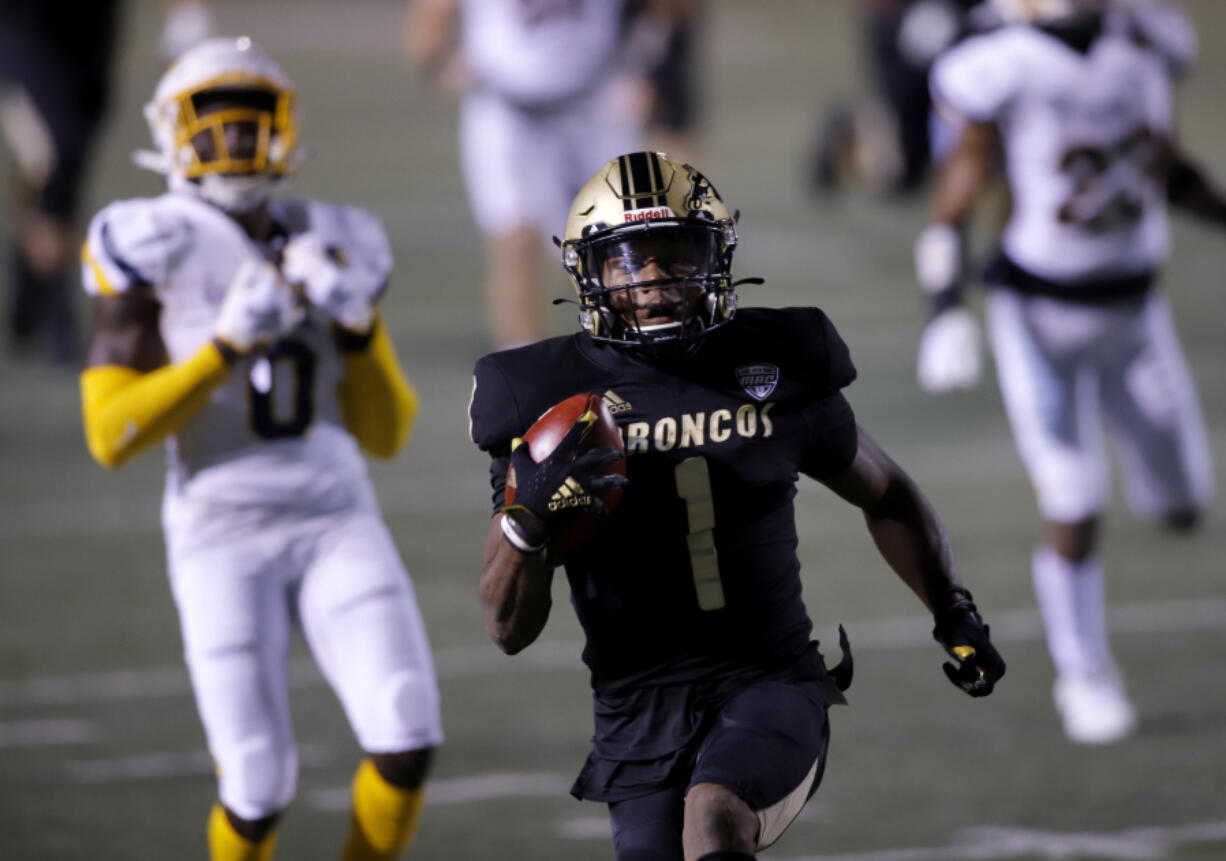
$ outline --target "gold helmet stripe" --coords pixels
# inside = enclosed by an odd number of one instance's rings
[[[653,153],[637,152],[618,158],[622,185],[624,210],[666,206],[665,190],[657,155]]]
[[[619,170],[621,185],[620,189],[624,211],[630,211],[633,207],[631,199],[631,191],[628,173],[628,156],[620,156],[617,161]]]
[[[642,197],[650,194],[654,190],[651,186],[647,156],[640,152],[629,155],[629,164],[633,187],[633,191],[636,197],[635,208],[657,206],[654,199],[643,201]]]
[[[659,207],[667,206],[667,201],[664,193],[666,189],[662,174],[659,157],[657,153],[653,152],[649,155],[653,174],[654,187],[659,193],[655,205]]]

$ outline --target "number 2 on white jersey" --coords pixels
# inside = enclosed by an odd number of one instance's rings
[[[1091,232],[1102,232],[1130,226],[1143,216],[1149,195],[1156,193],[1160,163],[1158,143],[1148,129],[1141,128],[1110,145],[1077,145],[1065,151],[1060,158],[1060,170],[1072,180],[1073,192],[1059,208],[1057,215],[1060,222],[1079,226]]]
[[[674,470],[678,497],[686,503],[688,522],[687,544],[698,604],[703,611],[719,610],[725,606],[725,597],[719,570],[713,532],[715,525],[713,497],[707,460],[702,457],[691,457],[679,462]]]

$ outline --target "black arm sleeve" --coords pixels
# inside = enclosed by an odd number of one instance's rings
[[[1171,204],[1200,218],[1220,224],[1226,224],[1226,201],[1196,164],[1177,151],[1173,154],[1167,175],[1167,197]]]

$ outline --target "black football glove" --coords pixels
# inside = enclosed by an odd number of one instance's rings
[[[534,550],[543,548],[567,516],[580,511],[599,516],[604,513],[604,505],[596,494],[626,486],[627,478],[616,474],[604,475],[597,472],[599,468],[625,457],[621,450],[611,446],[592,449],[575,456],[578,450],[598,419],[590,413],[579,418],[551,453],[540,462],[533,461],[529,445],[519,437],[512,441],[511,463],[515,480],[515,495],[513,503],[502,508],[525,545]]]
[[[946,663],[942,666],[946,675],[954,685],[973,697],[988,696],[993,690],[996,682],[1005,674],[1006,664],[989,640],[989,629],[979,614],[969,591],[961,587],[951,587],[947,593],[946,605],[936,610],[933,636],[959,664]]]

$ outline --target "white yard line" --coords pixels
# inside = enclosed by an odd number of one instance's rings
[[[467,803],[508,798],[547,797],[566,797],[573,780],[562,774],[531,772],[527,773],[495,772],[459,778],[430,780],[427,786],[427,805],[437,805]],[[310,794],[310,805],[320,811],[340,811],[349,809],[351,802],[350,788],[345,787],[337,789],[321,790]]]
[[[609,840],[611,836],[611,827],[608,815],[589,815],[572,817],[556,820],[554,824],[554,833],[562,839],[575,840]],[[794,822],[824,823],[837,821],[835,814],[827,805],[811,800],[802,809]]]
[[[92,675],[35,678],[0,683],[0,710],[191,695],[186,672],[181,667],[145,670],[126,670]],[[490,645],[441,649],[434,653],[438,675],[444,679],[568,670],[585,671],[580,659],[582,644],[576,641],[543,641],[515,658],[507,658]],[[1118,635],[1221,629],[1226,627],[1226,598],[1212,597],[1192,600],[1115,605],[1109,611],[1111,632]],[[845,623],[855,651],[868,651],[931,645],[931,621],[920,617]],[[992,614],[993,639],[1002,642],[1022,642],[1038,640],[1042,634],[1041,618],[1031,609]],[[315,687],[324,683],[310,659],[301,659],[291,665],[291,687]],[[823,639],[834,643],[833,625],[822,625]]]
[[[1027,857],[1046,859],[1107,859],[1111,861],[1162,861],[1171,857],[1173,850],[1183,845],[1226,841],[1226,820],[1177,826],[1137,828],[1106,832],[1060,832],[1010,827],[978,826],[961,831],[952,844],[940,847],[897,848],[863,852],[809,855],[777,859],[779,861],[989,861]]]
[[[85,720],[72,718],[49,718],[0,722],[0,748],[21,748],[84,743],[96,740],[98,736],[97,728],[93,723]]]
[[[611,840],[611,828],[608,816],[584,816],[557,820],[554,825],[554,831],[556,835],[564,839],[573,840]]]
[[[61,766],[68,782],[80,784],[105,784],[180,777],[209,775],[214,773],[213,762],[207,751],[194,750],[186,752],[147,754],[115,758],[66,762]]]
[[[61,766],[68,782],[80,784],[109,784],[183,777],[215,775],[215,767],[209,752],[202,750],[136,755],[123,757],[65,762]],[[324,746],[307,744],[298,746],[299,765],[305,768],[325,767],[330,761],[328,749]]]
[[[0,683],[0,709],[21,707],[70,705],[83,703],[120,701],[190,694],[190,687],[185,670],[181,667],[141,670],[124,670],[78,676],[33,678],[21,681]]]

